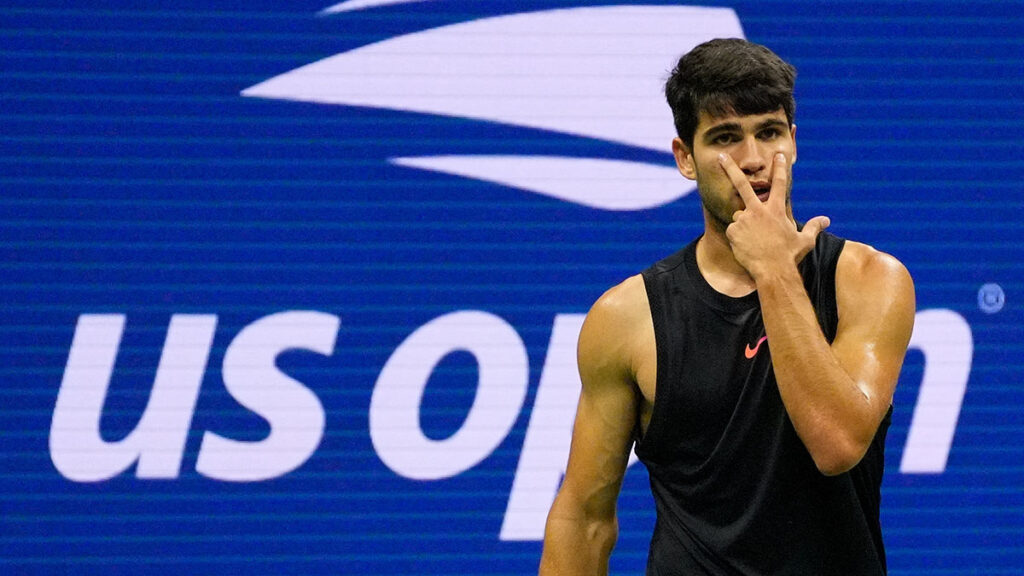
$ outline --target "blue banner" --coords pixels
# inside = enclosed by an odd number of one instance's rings
[[[683,246],[702,231],[700,200],[672,162],[673,127],[661,86],[679,55],[712,37],[739,36],[767,45],[798,68],[793,200],[798,219],[828,214],[834,232],[899,257],[915,278],[918,310],[911,346],[897,390],[882,490],[882,522],[892,575],[1020,575],[1024,569],[1024,198],[1024,1],[959,1],[619,3],[550,1],[350,0],[333,5],[307,2],[175,3],[172,7],[42,0],[0,6],[0,300],[0,375],[0,573],[518,575],[536,573],[546,513],[562,478],[578,388],[574,348],[583,316],[603,291]],[[619,502],[620,536],[611,561],[612,574],[642,574],[654,513],[644,468],[630,466]]]

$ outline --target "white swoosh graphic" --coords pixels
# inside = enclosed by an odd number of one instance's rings
[[[333,5],[321,11],[320,14],[324,15],[357,10],[361,9],[388,5],[414,3],[429,0],[347,0]]]
[[[243,90],[243,96],[386,108],[493,121],[609,140],[666,152],[674,135],[670,113],[663,99],[662,84],[679,55],[708,38],[743,35],[738,19],[732,9],[664,6],[614,6],[555,10],[496,17],[440,27],[371,44],[300,67]]]
[[[457,175],[496,183],[530,191],[585,206],[607,210],[638,210],[654,208],[668,203],[693,190],[695,186],[692,182],[681,178],[676,169],[653,164],[620,160],[548,156],[439,156],[395,158],[391,160],[395,164]]]
[[[242,96],[394,109],[502,123],[609,141],[667,153],[674,133],[670,112],[663,98],[662,83],[680,54],[712,37],[743,37],[739,21],[732,9],[682,6],[608,6],[551,10],[494,17],[436,28],[390,39],[338,54],[276,76],[242,91]],[[496,182],[510,182],[510,172],[525,170],[521,157],[503,157],[514,166],[502,168],[478,155],[431,161],[420,159],[415,165]],[[517,187],[576,202],[584,192],[569,194],[562,187],[550,188],[552,180],[537,180],[527,187],[520,176]],[[657,167],[667,182],[647,189],[675,189],[675,200],[692,190],[675,171]],[[645,196],[638,186],[628,205],[614,209],[640,209],[665,203],[661,195]],[[624,172],[619,164],[597,161],[589,178],[620,179]],[[561,159],[569,171],[580,165],[570,159]],[[620,203],[594,201],[586,204],[597,207]]]

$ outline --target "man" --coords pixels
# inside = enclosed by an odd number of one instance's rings
[[[657,514],[647,567],[647,575],[885,575],[885,556],[878,518],[884,442],[891,415],[891,401],[911,333],[915,311],[913,281],[899,261],[868,246],[821,232],[830,222],[821,215],[800,226],[793,218],[790,200],[792,166],[796,159],[793,89],[795,70],[765,47],[732,38],[702,44],[682,57],[665,86],[678,134],[671,144],[680,173],[697,182],[705,222],[704,233],[682,250],[604,293],[590,311],[579,336],[578,357],[582,386],[566,475],[548,517],[540,571],[542,575],[605,574],[617,534],[616,504],[631,445],[648,468]]]

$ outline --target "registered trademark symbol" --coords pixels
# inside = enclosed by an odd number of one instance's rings
[[[1001,286],[995,283],[986,283],[979,288],[978,295],[978,306],[984,313],[993,314],[1002,310],[1005,304],[1005,294]]]

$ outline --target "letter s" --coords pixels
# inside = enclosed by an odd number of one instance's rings
[[[325,425],[325,410],[316,395],[305,386],[277,369],[275,362],[278,355],[289,349],[305,349],[327,356],[333,353],[340,324],[339,317],[315,311],[288,311],[274,314],[260,319],[245,327],[228,346],[223,363],[223,375],[225,387],[238,403],[263,417],[270,423],[269,437],[257,442],[232,440],[208,431],[204,433],[196,466],[197,471],[205,476],[228,481],[259,481],[281,476],[301,466],[315,451],[323,436]]]

